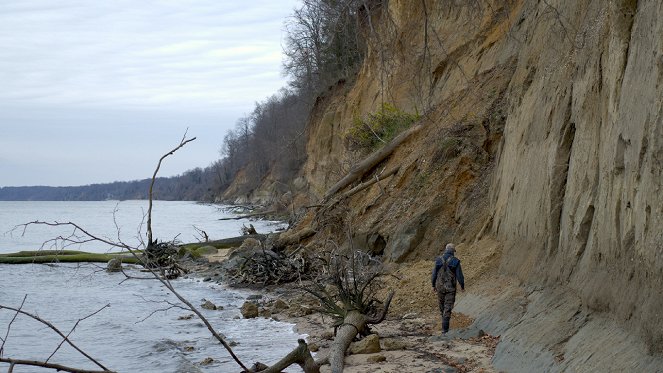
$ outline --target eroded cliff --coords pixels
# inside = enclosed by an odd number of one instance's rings
[[[599,329],[613,326],[643,344],[645,350],[628,355],[630,359],[642,359],[647,369],[658,365],[663,347],[663,206],[661,191],[663,163],[663,3],[658,0],[430,1],[372,1],[370,25],[374,34],[368,55],[355,81],[340,82],[319,98],[308,129],[308,159],[302,172],[307,185],[301,189],[301,204],[317,204],[327,190],[366,154],[348,149],[346,136],[356,118],[378,109],[386,101],[405,111],[420,113],[422,129],[361,178],[366,182],[386,170],[400,167],[397,174],[343,201],[330,210],[304,220],[305,224],[319,223],[319,234],[384,255],[385,262],[400,262],[432,257],[446,241],[465,244],[465,257],[483,257],[481,239],[488,237],[503,247],[498,273],[515,276],[531,289],[529,295],[522,295],[524,311],[516,307],[504,318],[519,326],[525,340],[545,323],[545,312],[550,312],[550,338],[538,340],[546,370],[580,370],[581,352],[591,353],[601,345],[587,342]],[[492,309],[469,297],[463,308]],[[510,347],[525,349],[528,342],[517,343],[513,336]],[[511,359],[527,359],[537,354],[514,354]],[[603,321],[591,328],[587,327],[596,315]],[[478,262],[476,266],[494,267],[491,261]],[[515,295],[498,301],[506,304],[517,299]],[[338,239],[338,232],[351,236],[351,240]]]

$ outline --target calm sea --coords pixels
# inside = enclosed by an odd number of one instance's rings
[[[69,338],[90,355],[112,370],[123,372],[236,372],[240,369],[219,343],[214,340],[200,321],[195,318],[185,319],[190,312],[170,306],[178,301],[159,283],[152,280],[123,281],[123,274],[108,274],[95,265],[58,264],[54,265],[0,265],[0,304],[17,308],[27,295],[23,309],[51,322],[67,334],[79,320],[110,304],[97,314],[80,322]],[[72,231],[43,227],[13,228],[33,220],[67,222],[76,222],[93,234],[134,244],[144,236],[144,228],[140,229],[147,206],[146,201],[98,202],[0,202],[0,252],[40,249],[43,243],[59,235],[69,235]],[[239,309],[249,293],[229,289],[221,285],[183,279],[174,281],[174,286],[196,306],[205,298],[225,308],[220,311],[202,310],[218,331],[237,344],[233,350],[247,366],[258,360],[272,364],[295,347],[300,336],[293,331],[293,325],[266,319],[241,319]],[[195,242],[200,238],[199,231],[204,230],[212,240],[239,235],[242,225],[250,222],[240,220],[218,221],[229,214],[218,206],[192,203],[155,201],[153,212],[154,237],[165,239],[176,238],[184,242]],[[14,314],[0,309],[0,338],[5,339],[3,358],[46,360],[55,350],[62,340],[43,325],[25,317],[19,317],[7,328]],[[96,369],[71,347],[63,345],[49,361],[75,367]],[[251,222],[259,233],[272,231],[282,226],[276,222]],[[103,252],[110,249],[95,243],[67,248]],[[13,372],[43,372],[49,370],[27,367],[16,367]],[[211,356],[215,361],[208,366],[199,363]],[[0,371],[7,369],[7,364],[0,364]],[[299,368],[290,368],[290,372],[299,372]],[[43,248],[53,248],[48,243]]]

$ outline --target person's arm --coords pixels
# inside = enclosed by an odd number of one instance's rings
[[[441,265],[439,263],[439,258],[436,258],[434,266],[432,273],[431,281],[433,289],[435,287],[435,283],[439,269],[441,268]]]
[[[464,278],[462,270],[460,260],[456,268],[456,278],[462,290],[464,290]]]

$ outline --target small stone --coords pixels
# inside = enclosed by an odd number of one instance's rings
[[[203,282],[208,282],[212,280],[211,277],[207,277],[203,279]]]
[[[333,332],[331,331],[325,331],[320,335],[321,339],[328,340],[333,340],[334,336]]]
[[[262,299],[263,296],[260,294],[252,294],[247,297],[247,300],[257,300]]]
[[[372,334],[367,336],[361,340],[357,342],[352,343],[348,351],[352,354],[367,354],[379,352],[381,351],[379,338],[377,334]]]
[[[251,318],[255,318],[259,316],[259,311],[258,306],[254,303],[246,301],[243,305],[240,310],[243,317],[247,319]]]
[[[319,350],[319,346],[318,345],[314,343],[309,343],[308,346],[309,351],[314,352],[320,351]]]
[[[178,320],[189,320],[193,318],[194,316],[194,314],[190,314],[186,315],[183,315],[178,317]]]
[[[208,357],[206,358],[200,362],[200,365],[208,365],[213,363],[214,361],[214,359],[210,357]]]
[[[186,352],[191,352],[195,350],[196,349],[192,346],[186,346],[182,349]]]
[[[259,316],[267,318],[270,318],[272,314],[271,310],[270,310],[266,308],[261,308],[259,312]]]
[[[387,360],[385,356],[383,355],[373,355],[369,357],[368,357],[367,361],[373,363],[378,363],[383,362]]]
[[[418,317],[418,314],[415,312],[411,312],[413,313],[407,313],[401,317],[403,318],[401,319],[413,319]]]
[[[381,341],[381,342],[383,349],[387,351],[400,350],[404,350],[406,346],[407,345],[403,342],[395,339],[385,339]]]
[[[303,305],[301,306],[300,307],[300,311],[303,316],[304,314],[304,316],[313,314],[315,312],[314,309],[308,306]]]
[[[108,261],[106,271],[109,272],[118,272],[122,270],[122,263],[120,259],[118,258],[113,258]]]
[[[273,303],[272,309],[275,311],[281,311],[289,308],[288,304],[283,301],[284,300],[278,299]]]
[[[205,301],[200,307],[205,309],[212,310],[217,310],[217,306],[210,301],[209,300],[205,300]]]

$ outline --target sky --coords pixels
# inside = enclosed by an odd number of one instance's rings
[[[282,73],[282,44],[285,20],[298,4],[298,0],[106,0],[1,0],[0,5],[0,187],[34,185],[66,186],[150,178],[159,158],[177,145],[185,133],[197,139],[164,160],[159,176],[173,176],[196,167],[204,167],[218,159],[223,138],[239,118],[252,111],[256,101],[262,101],[287,83]]]

